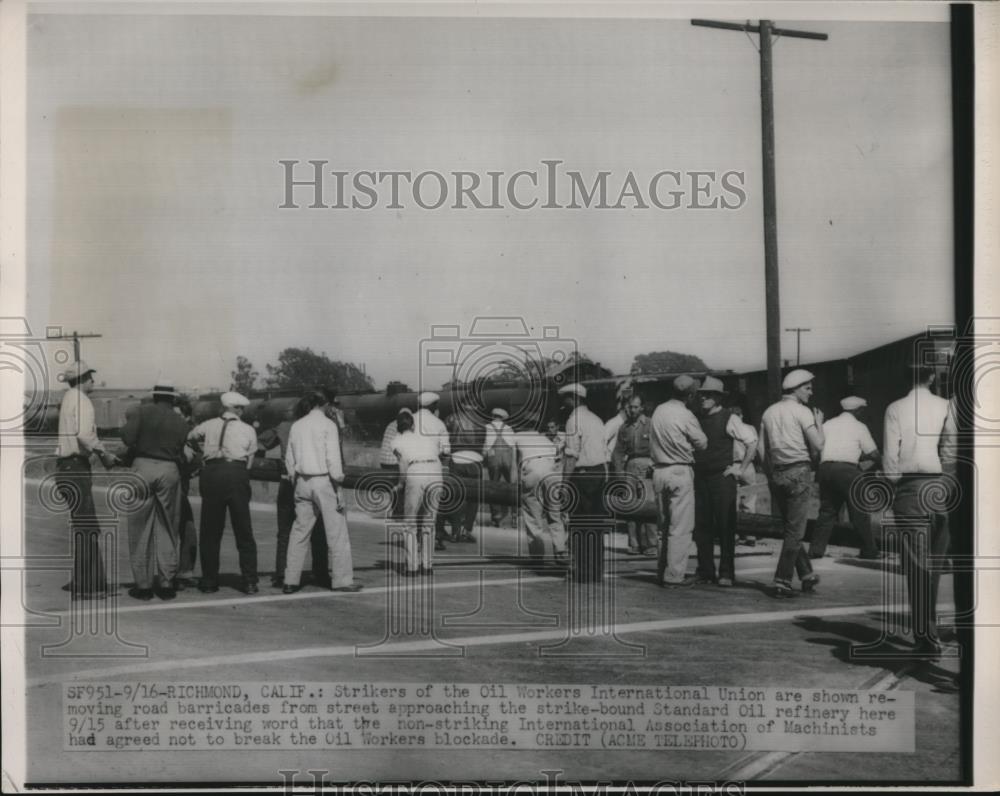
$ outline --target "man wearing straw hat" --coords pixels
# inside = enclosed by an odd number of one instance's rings
[[[136,599],[150,600],[155,592],[164,600],[176,597],[176,576],[178,567],[182,502],[181,480],[179,466],[186,459],[185,450],[189,429],[187,423],[173,408],[178,395],[172,386],[160,384],[152,389],[152,403],[142,404],[129,413],[121,434],[123,441],[133,453],[133,469],[146,483],[146,491],[141,504],[129,518],[129,539],[130,561],[135,583],[129,594]]]
[[[85,362],[80,361],[68,367],[61,376],[69,388],[62,399],[58,421],[59,442],[57,447],[56,476],[56,487],[69,495],[70,511],[70,527],[73,538],[74,567],[72,580],[68,587],[73,599],[102,599],[108,594],[104,565],[100,547],[100,529],[97,524],[92,488],[91,456],[96,453],[107,470],[117,463],[116,457],[106,451],[97,436],[94,408],[88,396],[94,388],[93,374],[97,371]]]

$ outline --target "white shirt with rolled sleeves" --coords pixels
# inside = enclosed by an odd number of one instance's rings
[[[883,471],[892,480],[898,480],[903,474],[938,474],[951,471],[955,463],[955,441],[958,437],[954,403],[935,395],[925,387],[916,387],[906,396],[890,404],[885,413],[884,436]]]
[[[863,457],[876,452],[877,447],[867,426],[849,412],[846,411],[823,424],[824,444],[820,462],[844,462],[857,465]]]
[[[582,405],[573,410],[566,422],[564,455],[566,459],[573,458],[575,467],[589,467],[606,464],[606,450],[603,422],[585,406]]]
[[[201,443],[205,461],[220,458],[232,460],[247,460],[249,465],[258,448],[257,435],[252,426],[241,421],[234,412],[226,411],[219,417],[210,419],[199,424],[188,434],[188,440]],[[222,438],[223,449],[219,449],[220,438]],[[225,437],[221,436],[225,426]]]
[[[414,414],[414,433],[434,440],[437,444],[438,456],[446,457],[450,455],[450,433],[442,420],[424,407]]]
[[[104,448],[97,436],[94,407],[90,399],[81,389],[74,387],[67,390],[61,402],[58,423],[59,442],[56,455],[63,457],[74,455],[89,455],[94,452],[104,453]]]
[[[393,443],[398,434],[397,420],[392,420],[386,427],[384,432],[380,449],[379,460],[379,465],[394,465],[398,464],[397,460],[393,452]]]
[[[541,432],[523,431],[514,435],[513,441],[521,463],[538,458],[548,458],[555,462],[559,454],[556,444]]]
[[[617,443],[619,431],[625,422],[625,417],[620,410],[618,413],[604,424],[605,441],[606,451],[606,462],[611,463],[615,448]]]
[[[342,483],[345,477],[340,450],[339,430],[335,422],[329,419],[321,408],[314,408],[304,417],[294,423],[291,428],[285,460],[286,469],[290,476],[301,475],[317,476],[326,472],[335,483]]]
[[[791,395],[786,395],[782,399],[768,407],[763,414],[758,442],[758,452],[762,462],[769,462],[771,466],[778,466],[801,462],[809,463],[811,459],[809,445],[805,434],[808,429],[816,426],[816,418],[813,412]]]
[[[757,430],[733,413],[727,423],[726,432],[733,440],[733,463],[741,463],[749,450],[753,449],[756,453],[758,438]]]
[[[436,438],[411,431],[407,431],[396,436],[392,445],[392,449],[398,460],[401,472],[405,474],[411,465],[417,464],[419,469],[426,469],[430,466],[440,467],[439,450],[439,444]]]

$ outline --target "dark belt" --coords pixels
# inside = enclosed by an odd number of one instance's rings
[[[794,467],[803,466],[810,466],[810,462],[806,461],[800,461],[787,464],[774,465],[772,468],[773,471],[780,471],[789,469]]]
[[[327,472],[323,473],[310,474],[302,473],[297,473],[297,478],[308,479],[316,478],[321,477],[325,477],[329,478],[330,474]]]
[[[653,466],[655,468],[660,468],[676,466],[693,467],[693,463],[683,462],[685,463],[677,462],[667,462],[665,463],[654,463]]]
[[[574,472],[581,471],[585,471],[606,470],[607,465],[602,464],[600,465],[576,466],[574,469]]]
[[[142,453],[137,453],[134,458],[141,458],[172,463],[177,464],[178,460],[175,458],[170,458],[161,456],[153,455]]]
[[[425,459],[423,460],[414,460],[409,462],[409,464],[432,463],[440,463],[440,459]]]
[[[90,456],[85,454],[72,454],[62,457],[57,457],[57,462],[77,460],[88,462],[90,461]]]
[[[239,459],[213,458],[205,461],[205,466],[208,466],[222,464],[238,464],[245,467],[247,465],[244,459]]]

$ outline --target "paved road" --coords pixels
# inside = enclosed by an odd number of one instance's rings
[[[624,555],[624,537],[609,537],[608,576],[594,603],[604,620],[580,636],[570,634],[575,593],[558,569],[532,566],[523,557],[524,540],[512,529],[480,528],[476,545],[450,545],[448,552],[436,554],[434,579],[426,587],[398,579],[391,568],[401,552],[387,541],[383,523],[353,508],[349,516],[357,579],[367,587],[356,595],[309,588],[288,597],[269,587],[265,576],[259,596],[238,593],[235,576],[214,596],[188,589],[171,602],[137,603],[125,594],[130,575],[123,543],[114,554],[120,587],[111,635],[73,633],[77,607],[61,589],[68,546],[65,517],[44,509],[30,481],[25,499],[23,600],[37,624],[26,632],[29,773],[34,781],[105,781],[194,782],[218,779],[280,782],[279,769],[330,769],[338,780],[541,779],[543,770],[560,769],[566,779],[700,779],[942,781],[959,777],[959,695],[947,691],[958,661],[918,666],[885,657],[851,660],[850,645],[880,640],[884,617],[883,583],[901,585],[901,579],[868,562],[833,557],[818,563],[823,582],[817,593],[779,602],[764,593],[774,569],[776,542],[738,550],[737,588],[658,589],[653,560]],[[223,761],[211,753],[72,753],[61,750],[61,684],[73,681],[161,681],[247,682],[262,681],[333,681],[654,684],[904,689],[917,694],[916,754],[549,751],[352,750],[227,752]],[[268,573],[274,561],[275,522],[272,507],[258,505],[253,513],[261,570]],[[237,573],[235,545],[228,530],[223,542],[222,572]],[[422,633],[419,620],[428,609],[435,621]],[[950,579],[945,579],[942,602],[951,601]],[[906,649],[901,639],[889,638],[890,648]],[[575,654],[553,658],[553,650]]]

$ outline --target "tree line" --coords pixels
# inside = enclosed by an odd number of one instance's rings
[[[231,373],[231,389],[246,395],[257,389],[288,390],[305,390],[321,385],[343,392],[374,390],[374,381],[363,368],[353,363],[332,360],[325,352],[317,353],[310,348],[289,347],[280,352],[277,365],[265,364],[265,374],[261,374],[247,357],[241,355],[236,358],[236,368]],[[699,356],[666,350],[636,355],[630,369],[630,375],[645,375],[661,373],[703,372],[710,369]],[[489,372],[478,377],[485,383],[502,384],[529,378],[540,378],[557,363],[550,356],[518,362],[513,360],[500,362]],[[609,377],[615,374],[585,354],[574,351],[570,358],[575,362],[590,362],[596,377]],[[399,381],[391,381],[386,388],[391,393],[411,391],[409,386]],[[444,386],[456,386],[456,382],[450,382]]]

